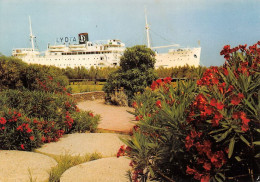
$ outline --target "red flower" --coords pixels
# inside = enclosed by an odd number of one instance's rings
[[[30,136],[30,140],[33,141],[34,140],[34,136]]]
[[[212,106],[216,106],[217,104],[217,100],[214,98],[212,98],[210,102],[211,107]]]
[[[239,112],[235,112],[232,114],[232,118],[235,119],[239,119],[240,115],[240,113]]]
[[[202,176],[201,181],[202,182],[209,182],[210,180],[210,176],[208,175],[204,176],[206,175]]]
[[[151,84],[151,89],[154,90],[159,87],[158,86],[158,85],[156,81],[153,81],[152,86]]]
[[[139,121],[140,120],[139,116],[136,116],[135,120],[136,118],[136,121]]]
[[[0,120],[0,124],[3,124],[3,126],[6,122],[5,118],[1,117]]]
[[[133,108],[138,108],[137,102],[133,102],[132,105]]]
[[[156,103],[156,105],[158,108],[162,108],[162,105],[160,100],[159,99]]]
[[[117,156],[117,158],[124,155],[125,153],[125,149],[123,144],[118,151]]]
[[[167,77],[163,79],[165,84],[168,84],[166,83],[170,84],[172,79],[171,77]]]
[[[239,99],[243,99],[244,97],[243,93],[238,93],[238,97]]]
[[[197,171],[193,169],[188,166],[187,165],[186,174],[195,174]]]
[[[224,108],[224,104],[221,102],[220,102],[216,104],[217,109],[222,110]]]
[[[89,115],[89,116],[94,117],[94,114],[90,112]]]
[[[21,144],[20,148],[21,146],[21,150],[22,148],[24,151],[25,147],[24,149],[24,144]]]
[[[32,131],[32,129],[28,128],[26,132],[29,133],[33,132]]]
[[[191,139],[192,138],[188,135],[185,139],[186,140],[185,145],[186,149],[189,150],[193,145],[193,141],[195,140]]]
[[[223,72],[225,76],[228,76],[228,70],[225,68],[223,68]]]
[[[231,97],[231,104],[234,105],[238,105],[240,102],[240,98],[238,96],[234,95]]]
[[[43,136],[42,135],[41,141],[44,142],[46,141],[46,138]]]
[[[203,168],[208,171],[212,170],[211,169],[211,164],[209,163],[204,163]]]
[[[247,132],[249,128],[249,126],[244,124],[241,126],[241,130],[245,132]]]
[[[199,180],[201,179],[202,174],[201,174],[197,172],[196,172],[194,176],[194,179]]]
[[[162,79],[159,79],[157,80],[156,81],[159,86],[161,86],[163,85],[163,83]]]
[[[214,111],[212,107],[207,107],[205,108],[205,112],[207,115],[211,115],[213,112]]]

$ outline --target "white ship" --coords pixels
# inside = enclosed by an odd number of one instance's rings
[[[173,67],[184,66],[186,65],[198,67],[200,65],[200,61],[201,47],[197,47],[195,48],[183,48],[173,49],[169,49],[167,53],[157,53],[155,50],[156,54],[155,58],[156,58],[155,68],[163,67],[168,68]],[[149,30],[150,28],[147,22],[147,18],[146,13],[145,11],[145,18],[146,24],[145,29],[146,27],[147,43],[147,47],[152,49],[153,50],[170,47],[179,47],[179,45],[177,44],[162,46],[155,47],[151,47],[150,41]]]
[[[46,65],[51,65],[62,68],[71,67],[71,68],[78,67],[82,66],[88,69],[92,66],[99,67],[118,66],[120,62],[120,58],[125,50],[125,44],[120,41],[116,39],[108,40],[104,43],[97,42],[95,43],[88,40],[88,33],[82,33],[78,34],[79,44],[66,44],[66,43],[58,45],[48,45],[48,49],[46,50],[44,55],[41,55],[39,51],[35,48],[34,41],[35,37],[32,32],[32,29],[30,17],[29,18],[30,30],[30,34],[31,48],[17,48],[12,50],[12,56],[19,58],[26,62],[26,63]]]
[[[17,48],[12,50],[12,56],[19,58],[26,62],[26,63],[46,65],[51,65],[62,68],[70,67],[73,68],[82,66],[88,69],[93,66],[98,67],[119,66],[120,62],[120,58],[123,54],[125,49],[125,44],[120,41],[116,39],[108,40],[104,43],[97,42],[95,43],[88,40],[88,33],[82,33],[78,34],[79,44],[70,44],[66,43],[57,45],[49,45],[44,55],[41,55],[38,49],[35,48],[34,41],[35,37],[32,32],[32,29],[30,17],[29,18],[30,30],[30,34],[31,48]],[[155,68],[164,67],[168,68],[171,67],[183,66],[187,65],[196,67],[199,66],[201,49],[200,47],[196,48],[187,48],[169,49],[168,53],[156,53],[156,59]],[[165,46],[155,47],[151,47],[150,43],[149,32],[149,26],[147,22],[147,16],[145,15],[146,24],[147,42],[147,47],[153,49],[153,50],[161,48],[178,46],[177,44]]]

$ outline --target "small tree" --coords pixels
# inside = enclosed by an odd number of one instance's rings
[[[143,45],[139,45],[129,48],[127,48],[120,60],[120,68],[116,71],[110,74],[106,84],[105,83],[104,90],[107,95],[106,99],[110,101],[111,95],[118,89],[122,87],[124,88],[124,91],[127,96],[129,101],[133,98],[134,94],[138,92],[143,92],[145,88],[151,84],[153,80],[157,77],[154,70],[155,58],[155,53],[150,49]]]

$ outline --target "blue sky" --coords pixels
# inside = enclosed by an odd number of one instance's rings
[[[28,16],[31,16],[33,32],[37,39],[37,43],[40,51],[45,51],[48,43],[54,44],[57,38],[66,36],[71,37],[77,36],[77,33],[88,32],[91,41],[112,39],[117,38],[123,41],[128,47],[139,44],[146,44],[145,30],[144,7],[147,8],[148,19],[151,29],[152,46],[158,46],[172,44],[179,44],[183,47],[196,47],[199,39],[202,47],[201,60],[201,64],[205,66],[217,65],[222,65],[225,61],[219,54],[223,46],[227,44],[234,46],[241,44],[253,44],[260,40],[260,0],[0,0],[0,52],[5,55],[10,56],[13,48],[30,47],[29,36]]]

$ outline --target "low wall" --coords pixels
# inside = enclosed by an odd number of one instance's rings
[[[76,100],[74,101],[79,102],[87,100],[103,99],[105,98],[105,93],[102,91],[97,91],[93,92],[87,92],[72,94],[72,97]]]

